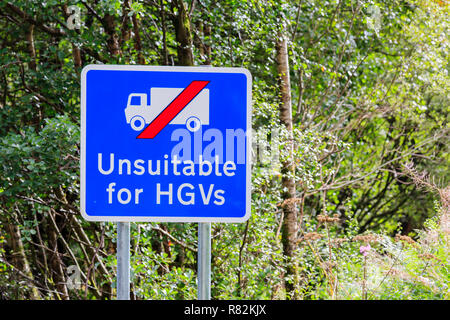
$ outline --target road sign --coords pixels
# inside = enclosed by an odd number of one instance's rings
[[[251,82],[251,74],[244,68],[170,67],[108,65],[89,65],[82,70],[81,101],[81,211],[84,218],[90,221],[123,221],[216,222],[241,222],[247,220],[250,214]]]

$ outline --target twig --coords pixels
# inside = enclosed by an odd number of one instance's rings
[[[197,249],[192,247],[177,239],[169,233],[161,228],[160,227],[151,225],[150,228],[156,231],[158,231],[162,233],[168,237],[176,243],[187,249],[191,250],[191,251],[195,252],[199,251]]]

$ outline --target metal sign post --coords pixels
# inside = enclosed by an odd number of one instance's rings
[[[117,289],[117,300],[130,300],[130,223],[126,222],[118,222],[117,225]]]
[[[241,223],[247,221],[251,213],[251,156],[252,76],[246,68],[184,67],[116,65],[87,65],[81,74],[80,212],[87,221],[104,221],[117,222],[117,300],[130,300],[130,222],[175,222],[198,223],[198,300],[208,300],[211,296],[211,223]]]
[[[210,300],[211,294],[211,223],[198,223],[198,253],[197,270],[198,292],[197,294],[198,300]]]

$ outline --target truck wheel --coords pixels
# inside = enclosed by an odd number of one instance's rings
[[[189,117],[186,121],[186,127],[189,131],[194,132],[195,132],[199,130],[201,126],[201,122],[197,117],[193,116],[191,117]]]
[[[133,130],[137,131],[141,131],[144,127],[145,125],[145,121],[143,117],[139,116],[135,116],[131,119],[130,124]]]

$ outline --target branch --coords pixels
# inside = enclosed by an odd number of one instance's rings
[[[99,14],[88,4],[85,1],[81,0],[80,1],[88,10],[91,14],[97,18],[101,24],[105,27],[105,22],[103,18],[99,16]]]
[[[188,15],[188,17],[190,17],[195,9],[196,1],[197,0],[192,0],[190,4]]]
[[[329,185],[325,185],[311,193],[312,194],[316,193],[320,191],[329,190],[334,190],[342,188],[353,184],[364,179],[387,166],[389,164],[413,154],[421,147],[446,135],[448,133],[444,132],[441,134],[437,134],[434,136],[424,140],[420,143],[416,144],[415,148],[390,160],[386,162],[381,164],[373,170],[368,173],[358,177],[358,176],[353,180],[347,180],[345,179],[356,176],[352,173],[348,174],[349,175],[344,176],[338,181],[333,184]],[[390,152],[394,152],[394,150]]]
[[[101,56],[99,52],[93,49],[86,47],[80,47],[80,50],[85,53],[92,57],[93,58],[105,64],[108,63],[108,60],[105,58]]]
[[[34,90],[27,85],[25,79],[25,72],[23,64],[20,65],[22,83],[24,87],[27,92],[32,94],[41,102],[46,103],[51,106],[55,108],[56,110],[62,114],[64,108],[52,102],[35,90]]]
[[[52,28],[44,24],[44,22],[36,20],[31,16],[25,12],[23,11],[18,7],[8,2],[6,5],[6,7],[19,16],[25,21],[34,25],[40,29],[54,36],[58,36],[58,37],[66,35],[67,34],[63,31],[58,29]]]
[[[302,0],[299,0],[297,13],[296,18],[296,22],[294,30],[292,33],[291,42],[294,42],[296,36],[297,30],[298,32],[299,21],[301,10]]]
[[[191,251],[195,252],[199,251],[195,248],[191,247],[183,242],[177,239],[169,233],[161,228],[157,226],[151,226],[152,229],[158,231],[162,233],[168,237],[176,243],[187,249],[191,250]]]

